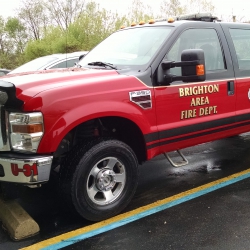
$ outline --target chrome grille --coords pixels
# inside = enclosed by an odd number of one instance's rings
[[[6,125],[7,123],[6,121],[7,117],[6,112],[3,106],[0,105],[0,151],[9,151],[10,149],[8,137],[8,133],[7,129],[8,129]]]
[[[0,114],[1,130],[2,140],[4,145],[8,144],[7,143],[7,137],[6,124],[5,111],[3,107],[1,107]]]
[[[2,165],[0,163],[0,177],[4,177],[5,175],[4,170]]]

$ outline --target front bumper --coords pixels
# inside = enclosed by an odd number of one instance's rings
[[[29,185],[33,185],[43,183],[48,181],[49,179],[51,168],[53,157],[51,156],[24,155],[14,154],[10,154],[0,153],[0,181],[24,184]]]

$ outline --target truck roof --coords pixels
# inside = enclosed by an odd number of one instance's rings
[[[215,16],[210,13],[198,13],[194,14],[182,15],[178,16],[165,18],[157,19],[151,19],[148,23],[142,22],[138,24],[134,23],[132,23],[130,27],[121,27],[121,29],[128,28],[143,27],[147,26],[148,27],[154,25],[160,26],[163,25],[177,26],[181,25],[185,23],[191,23],[191,22],[195,23],[199,22],[206,23],[216,23],[224,25],[224,24],[228,24],[238,26],[240,25],[245,26],[249,26],[249,24],[247,23],[226,22],[223,22],[220,20]]]

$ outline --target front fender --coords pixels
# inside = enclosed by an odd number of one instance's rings
[[[153,133],[157,131],[155,113],[153,109],[144,110],[135,104],[128,102],[115,101],[109,100],[111,101],[97,101],[90,103],[85,103],[84,105],[73,108],[73,109],[62,112],[60,116],[54,116],[51,114],[44,115],[45,133],[41,141],[38,149],[38,153],[46,153],[55,152],[58,146],[64,137],[74,128],[80,124],[92,119],[111,116],[118,117],[126,118],[134,123],[139,127],[143,134]]]

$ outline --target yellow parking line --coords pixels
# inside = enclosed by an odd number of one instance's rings
[[[149,215],[163,210],[200,196],[234,183],[250,177],[250,169],[246,170],[209,183],[186,191],[161,200],[154,202],[150,204],[133,210],[116,216],[111,218],[76,230],[66,233],[60,235],[40,242],[36,244],[20,249],[22,250],[47,249],[59,249],[68,245],[73,244],[82,240],[93,236],[113,229],[144,217]]]

